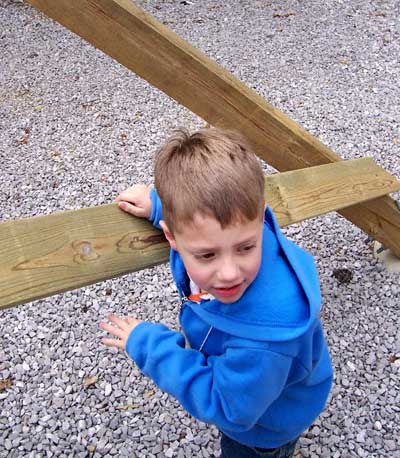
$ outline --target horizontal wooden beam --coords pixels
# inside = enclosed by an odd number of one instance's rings
[[[153,228],[149,222],[129,215],[118,209],[117,205],[113,204],[79,210],[56,213],[50,215],[6,222],[0,224],[0,300],[0,309],[23,303],[87,285],[165,262],[168,258],[168,244],[161,233]]]
[[[268,204],[273,210],[281,226],[285,226],[336,210],[341,210],[349,207],[354,208],[354,204],[360,204],[396,191],[400,188],[400,182],[393,176],[377,165],[371,157],[344,161],[267,176],[265,180],[265,197]]]
[[[9,307],[156,265],[168,260],[168,246],[162,234],[144,220],[130,216],[113,204],[2,223],[0,223],[0,309]],[[372,159],[364,158],[267,176],[265,180],[265,199],[276,215],[279,223],[283,226],[290,224],[400,189],[400,182],[375,164]]]
[[[27,0],[33,5],[98,48],[213,125],[231,128],[244,132],[260,157],[280,171],[287,171],[337,161],[341,158],[314,137],[217,64],[134,4],[131,0]],[[388,196],[372,204],[357,205],[341,214],[389,248],[400,258],[400,213],[394,203]]]

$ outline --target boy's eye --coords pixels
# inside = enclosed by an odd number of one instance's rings
[[[241,251],[249,251],[255,247],[255,245],[247,245],[249,246],[245,246],[241,248]]]
[[[210,252],[211,253],[209,253],[202,254],[196,257],[199,259],[201,259],[208,260],[214,257],[215,254]]]

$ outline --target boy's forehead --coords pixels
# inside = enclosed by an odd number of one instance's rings
[[[252,221],[243,218],[237,219],[226,227],[222,227],[219,221],[212,214],[196,212],[193,216],[192,220],[184,224],[180,223],[176,231],[176,236],[184,240],[188,245],[209,244],[226,242],[228,237],[230,242],[242,242],[249,238],[254,238],[258,235],[263,223],[261,219],[258,218]]]
[[[190,220],[177,226],[181,229],[181,231],[188,227],[195,230],[200,230],[204,228],[211,227],[217,227],[222,230],[233,228],[247,227],[250,224],[255,220],[252,221],[248,219],[238,211],[234,216],[233,220],[229,223],[223,227],[220,222],[211,211],[198,211],[194,212]],[[256,220],[262,222],[262,219],[258,219]]]

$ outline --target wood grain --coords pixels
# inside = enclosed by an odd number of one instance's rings
[[[288,172],[276,174],[265,178],[265,193],[267,201],[274,212],[280,224],[284,226],[323,214],[333,210],[339,210],[362,203],[398,190],[400,182],[394,177],[376,164],[371,157],[353,160],[336,162],[332,164],[319,166]]]
[[[0,286],[0,309],[97,282],[123,274],[159,264],[168,260],[169,246],[161,233],[155,229],[146,221],[130,216],[119,210],[116,204],[108,205],[7,222],[0,224],[0,276],[2,280]]]
[[[168,260],[169,246],[161,233],[145,220],[133,217],[118,209],[116,203],[87,209],[57,213],[50,215],[0,223],[0,309],[9,307],[156,265]],[[400,189],[400,182],[375,164],[371,158],[342,162],[267,176],[265,180],[265,199],[276,215],[279,223],[283,226],[370,199]]]

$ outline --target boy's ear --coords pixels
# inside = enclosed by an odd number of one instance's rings
[[[160,222],[159,223],[164,233],[164,234],[172,249],[177,250],[176,246],[176,242],[172,234],[164,220],[160,220]]]

